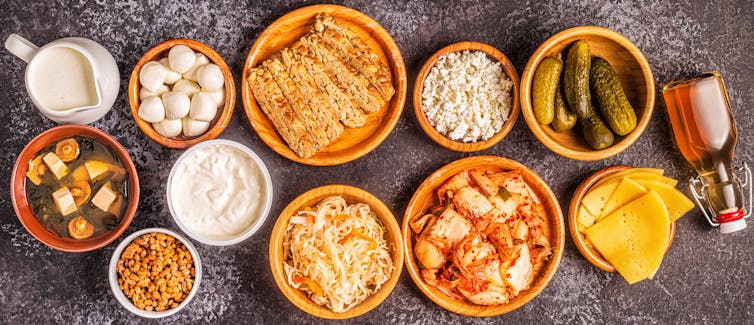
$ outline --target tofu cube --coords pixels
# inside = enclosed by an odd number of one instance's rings
[[[99,176],[105,173],[110,170],[109,164],[103,162],[97,161],[88,161],[84,164],[91,180],[95,180]]]
[[[54,202],[57,208],[63,216],[66,216],[77,211],[77,207],[71,194],[68,188],[64,186],[52,194]]]
[[[95,206],[107,213],[111,206],[116,199],[117,195],[112,189],[109,182],[100,188],[100,190],[92,197],[91,201]]]
[[[43,160],[50,170],[55,175],[57,179],[61,179],[63,177],[68,173],[68,169],[64,162],[54,153],[51,152],[44,155]]]

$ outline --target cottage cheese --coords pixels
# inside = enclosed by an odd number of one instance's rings
[[[432,126],[439,132],[454,141],[473,142],[489,139],[500,130],[510,114],[512,81],[504,74],[501,63],[491,61],[483,51],[465,51],[450,53],[439,57],[437,63],[431,69],[424,83],[422,94],[422,103],[423,111]]]

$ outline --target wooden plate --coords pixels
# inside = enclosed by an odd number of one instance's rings
[[[390,209],[380,200],[369,192],[355,187],[344,185],[328,185],[309,190],[292,201],[281,213],[272,231],[269,247],[270,264],[274,279],[277,285],[290,302],[302,310],[317,317],[329,319],[346,319],[358,316],[368,312],[376,307],[390,295],[400,276],[403,265],[403,249],[399,227]],[[341,196],[350,204],[359,202],[368,204],[377,215],[386,229],[385,238],[391,248],[390,254],[395,267],[389,279],[379,290],[364,301],[350,310],[342,313],[335,313],[328,308],[312,302],[305,293],[290,286],[287,282],[283,266],[284,258],[283,241],[287,226],[291,217],[305,207],[313,207],[324,198],[335,195]]]
[[[149,138],[162,145],[169,148],[184,149],[200,142],[218,137],[229,123],[234,109],[236,93],[232,74],[226,63],[218,53],[204,43],[188,39],[171,39],[158,44],[146,52],[137,63],[133,70],[129,81],[128,92],[129,102],[132,114],[138,126]],[[186,137],[182,135],[175,137],[165,137],[156,132],[150,123],[145,121],[138,117],[138,110],[140,102],[139,93],[141,86],[139,79],[139,73],[143,65],[150,61],[154,61],[166,57],[169,50],[175,45],[185,45],[197,52],[204,54],[210,62],[219,66],[224,76],[225,98],[225,103],[222,109],[219,109],[208,130],[202,135],[195,137]]]
[[[634,168],[633,166],[612,166],[598,171],[585,179],[575,191],[570,203],[568,214],[568,224],[570,235],[576,246],[583,256],[591,263],[601,269],[608,272],[616,272],[615,268],[600,255],[585,238],[585,237],[578,229],[577,213],[583,198],[593,186],[601,180],[610,175],[621,171]],[[670,227],[669,241],[666,248],[666,252],[671,246],[676,230],[676,225],[674,221]]]
[[[639,138],[646,128],[653,112],[655,99],[655,87],[653,75],[648,62],[640,50],[627,38],[611,30],[593,26],[583,26],[565,30],[551,37],[539,46],[529,60],[524,70],[521,85],[521,104],[524,117],[532,132],[547,148],[560,155],[572,159],[589,161],[604,159],[618,154],[629,147]],[[594,150],[585,141],[578,126],[568,131],[558,132],[549,126],[541,125],[534,117],[531,100],[531,86],[534,74],[541,61],[548,56],[555,56],[560,53],[565,57],[569,46],[577,40],[584,40],[589,43],[591,54],[606,59],[612,66],[621,82],[624,91],[637,115],[637,128],[626,136],[616,136],[613,146],[600,150]]]
[[[486,149],[500,142],[510,131],[513,127],[518,117],[520,111],[519,98],[519,76],[512,62],[499,50],[487,44],[478,42],[465,41],[448,45],[432,55],[423,65],[417,77],[414,85],[413,94],[414,113],[421,127],[428,136],[434,141],[440,145],[448,149],[461,152],[474,152]],[[499,131],[489,139],[470,143],[455,141],[448,138],[437,131],[430,123],[423,110],[422,103],[422,93],[424,86],[424,82],[432,67],[436,65],[439,57],[449,53],[456,52],[467,51],[481,51],[486,53],[489,59],[500,63],[506,75],[513,82],[512,95],[511,93],[512,102],[511,109],[507,120]]]
[[[475,156],[461,159],[444,166],[428,177],[417,189],[409,203],[403,218],[402,229],[406,267],[412,279],[425,295],[440,306],[450,311],[463,315],[479,317],[500,315],[515,310],[536,297],[546,286],[553,277],[563,255],[565,232],[563,216],[557,197],[541,177],[529,168],[513,160],[494,156]],[[435,190],[456,173],[472,168],[480,168],[498,170],[519,170],[527,183],[543,203],[546,212],[549,229],[548,239],[552,243],[553,254],[547,265],[540,272],[532,284],[530,289],[523,291],[514,299],[507,304],[491,306],[483,306],[451,298],[435,288],[424,282],[420,274],[420,266],[413,256],[414,238],[408,222],[416,215],[425,213],[436,201]]]
[[[381,25],[362,12],[343,6],[325,4],[308,6],[289,12],[272,23],[259,37],[252,46],[244,65],[241,87],[244,106],[248,118],[252,126],[261,139],[272,149],[279,154],[289,159],[303,164],[321,166],[337,165],[352,161],[365,155],[381,144],[395,126],[400,118],[406,98],[406,71],[403,59],[399,49],[390,35]],[[312,29],[315,16],[321,13],[328,13],[360,37],[379,56],[381,61],[387,64],[392,74],[395,93],[389,102],[379,111],[369,115],[365,125],[360,128],[345,128],[342,135],[330,143],[327,147],[308,158],[301,158],[293,152],[279,135],[272,123],[259,107],[247,82],[249,69],[256,66],[272,55],[293,44]]]

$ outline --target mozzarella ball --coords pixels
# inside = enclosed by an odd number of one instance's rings
[[[199,68],[197,72],[197,80],[199,84],[203,89],[210,90],[217,90],[224,86],[224,81],[223,74],[220,68],[216,64],[210,63]]]
[[[164,58],[159,61],[167,71],[167,73],[165,79],[165,84],[173,84],[177,81],[181,79],[181,74],[170,69],[169,63],[167,58]]]
[[[185,73],[183,74],[183,78],[188,80],[197,81],[197,72],[199,68],[200,67],[209,63],[211,62],[209,60],[204,54],[200,53],[196,53],[196,60],[194,64],[191,69],[190,69]]]
[[[217,90],[211,91],[204,91],[203,89],[202,93],[205,93],[211,96],[212,98],[216,103],[218,108],[222,107],[224,105],[225,101],[225,94],[224,87],[221,87],[223,88]]]
[[[195,53],[188,47],[184,45],[176,45],[170,49],[168,56],[168,61],[170,66],[172,70],[181,74],[185,73],[187,71],[194,65],[196,58]]]
[[[166,93],[162,95],[162,100],[165,108],[166,114],[166,118],[170,120],[180,119],[188,115],[190,107],[190,101],[189,97],[185,93],[176,91],[172,91]]]
[[[182,119],[183,127],[183,134],[188,137],[193,137],[201,135],[205,133],[209,128],[211,122],[195,120],[188,117]]]
[[[197,93],[201,90],[198,84],[192,81],[184,79],[177,81],[174,85],[172,90],[175,91],[182,92],[186,94],[190,97],[191,97],[196,93]]]
[[[145,87],[141,87],[139,93],[139,99],[142,101],[152,97],[158,97],[171,90],[164,84],[157,88],[159,89],[152,91],[150,90]]]
[[[181,119],[166,119],[152,124],[152,125],[156,132],[165,137],[175,137],[181,134],[182,130],[182,123]]]
[[[162,100],[158,97],[150,97],[140,103],[138,111],[138,117],[147,122],[153,123],[161,121],[165,118],[165,109]]]
[[[192,97],[190,111],[189,115],[193,119],[203,121],[210,121],[214,118],[217,111],[217,105],[213,98],[208,93],[199,92]]]
[[[146,88],[151,91],[154,91],[164,84],[166,76],[168,72],[159,62],[155,61],[149,61],[142,66],[139,73],[139,80],[142,86]]]

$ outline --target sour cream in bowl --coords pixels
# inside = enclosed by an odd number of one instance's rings
[[[217,139],[203,142],[194,146],[182,154],[173,165],[167,184],[167,200],[169,209],[173,218],[181,230],[197,241],[210,245],[221,246],[236,244],[248,238],[259,229],[266,219],[271,206],[273,189],[270,175],[262,160],[248,147],[234,141]]]

